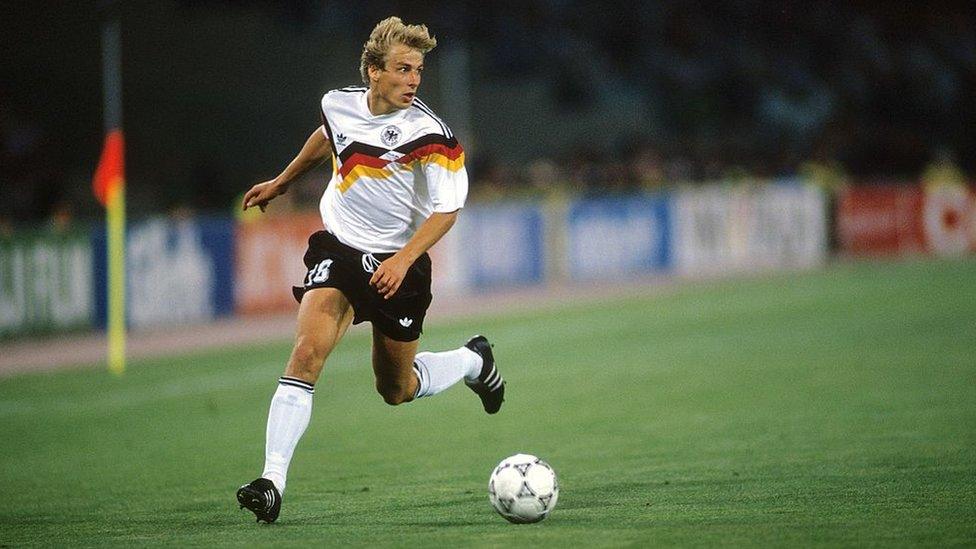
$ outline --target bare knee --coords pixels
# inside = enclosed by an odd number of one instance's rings
[[[402,384],[396,383],[377,381],[376,388],[379,393],[387,404],[394,406],[413,401],[414,395],[410,392],[410,388]]]
[[[418,386],[418,380],[413,369],[418,341],[404,342],[394,340],[384,335],[374,325],[373,336],[373,349],[372,364],[376,381],[376,389],[386,403],[394,406],[409,402],[414,399]]]
[[[286,375],[299,378],[314,383],[317,379],[324,364],[326,354],[324,350],[318,348],[309,338],[303,337],[299,337],[296,342],[286,369]]]

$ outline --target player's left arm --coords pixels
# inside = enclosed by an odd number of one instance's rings
[[[394,295],[402,283],[410,266],[444,236],[455,223],[459,210],[446,213],[434,212],[420,226],[414,235],[403,248],[378,266],[370,280],[370,284],[376,288],[379,294],[388,299]]]

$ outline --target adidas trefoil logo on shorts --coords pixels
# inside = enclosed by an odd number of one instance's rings
[[[405,317],[401,319],[399,319],[399,321],[400,325],[404,327],[408,327],[412,324],[413,320],[409,318]]]

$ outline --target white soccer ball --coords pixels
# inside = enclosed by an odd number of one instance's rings
[[[559,488],[555,472],[549,464],[533,455],[525,454],[516,454],[501,461],[491,474],[489,481],[489,499],[494,509],[503,517],[513,523],[533,523],[545,519],[555,506],[558,498]]]

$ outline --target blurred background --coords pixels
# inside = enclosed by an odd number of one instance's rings
[[[974,201],[968,187],[976,167],[976,9],[972,2],[634,2],[622,4],[574,0],[469,2],[365,1],[359,2],[164,0],[153,2],[4,2],[0,16],[0,235],[0,332],[7,336],[104,325],[104,211],[92,195],[91,180],[104,136],[100,36],[104,20],[120,19],[129,240],[130,323],[136,326],[289,309],[288,285],[302,275],[299,260],[330,168],[323,165],[272,206],[266,220],[238,219],[239,195],[253,183],[276,176],[319,123],[318,100],[326,90],[358,83],[361,45],[376,22],[392,14],[428,25],[440,44],[429,56],[420,96],[449,122],[466,147],[471,190],[465,224],[440,246],[442,292],[459,294],[503,287],[661,275],[701,275],[767,268],[809,268],[841,255],[968,255],[976,242]],[[490,248],[507,235],[509,260],[491,264],[464,254],[464,248]],[[213,286],[186,298],[183,310],[166,299],[169,289]]]
[[[17,496],[0,502],[0,545],[115,546],[524,546],[976,547],[976,1],[539,1],[3,0],[0,11],[0,485]],[[323,226],[316,208],[331,168],[322,165],[272,203],[267,213],[240,212],[240,197],[252,184],[277,176],[320,123],[319,100],[328,89],[358,84],[361,47],[376,22],[392,15],[427,24],[440,43],[427,57],[420,97],[448,122],[465,147],[471,192],[455,227],[432,249],[434,297],[421,349],[451,349],[476,332],[490,337],[510,389],[503,413],[487,417],[464,387],[392,412],[373,391],[368,328],[355,326],[332,355],[318,388],[316,411],[294,460],[281,528],[258,528],[230,495],[259,469],[268,401],[292,344],[297,307],[290,288],[304,279],[307,236]],[[563,488],[558,508],[541,528],[506,528],[486,504],[485,483],[498,460],[517,451],[539,455],[555,466]],[[93,196],[92,178],[106,139],[102,32],[116,22],[120,30],[122,122],[125,137],[126,231],[105,229],[121,208],[104,208]]]

